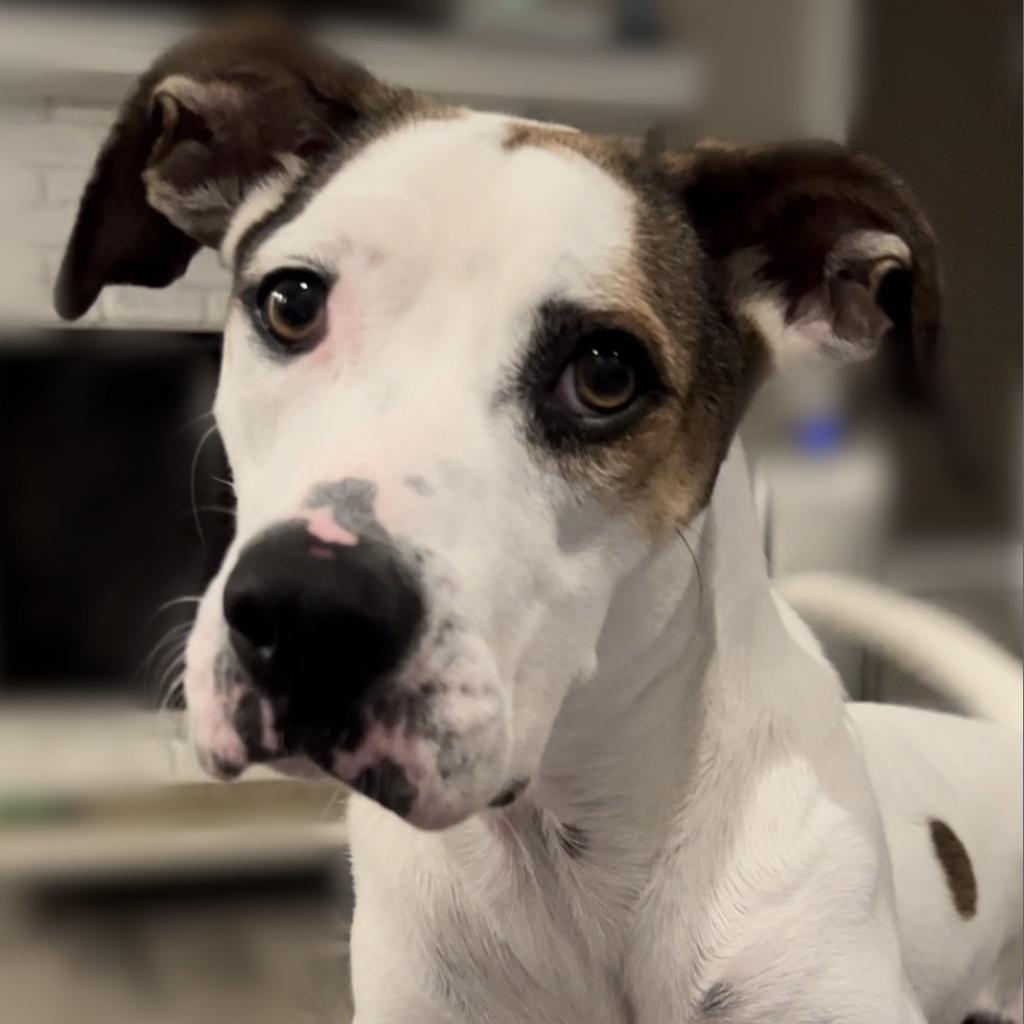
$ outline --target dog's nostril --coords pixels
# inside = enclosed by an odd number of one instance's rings
[[[276,639],[274,622],[268,611],[251,599],[243,598],[234,603],[229,612],[229,624],[234,632],[241,634],[249,645],[258,650],[272,651]]]
[[[263,675],[273,660],[278,641],[277,630],[273,616],[267,607],[252,593],[244,589],[234,589],[226,594],[224,605],[225,617],[230,630],[230,642],[241,664],[251,673]]]

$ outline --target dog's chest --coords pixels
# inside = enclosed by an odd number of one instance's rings
[[[390,948],[386,953],[427,983],[430,1004],[460,1020],[518,1024],[525,1020],[541,1024],[586,1021],[596,1024],[625,1024],[633,1019],[622,974],[622,941],[637,882],[612,864],[606,864],[581,830],[559,828],[549,821],[538,827],[514,828],[498,820],[477,833],[456,839],[440,857],[432,837],[406,835],[406,841],[416,844],[419,852],[388,862],[384,900],[389,903],[400,890],[407,910],[400,951]],[[376,871],[362,871],[362,860],[372,861],[398,835],[385,839],[376,827],[354,845],[357,882],[368,880],[358,890],[357,914],[373,913]]]
[[[490,914],[483,916],[453,905],[440,918],[430,940],[436,956],[438,985],[446,1002],[466,1020],[485,1020],[500,1024],[518,1024],[525,1020],[545,1024],[569,1021],[587,1021],[596,1024],[626,1024],[633,1019],[624,991],[619,960],[610,943],[582,942],[576,926],[562,910],[529,898],[516,912],[501,914],[501,921]]]

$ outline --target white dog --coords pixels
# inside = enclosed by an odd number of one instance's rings
[[[238,493],[237,537],[202,604],[188,650],[186,691],[200,756],[223,778],[260,759],[325,770],[355,788],[350,817],[357,900],[352,960],[359,1022],[835,1024],[960,1020],[987,1011],[1021,1024],[1021,738],[1005,726],[898,708],[844,705],[839,682],[792,611],[776,602],[764,567],[742,455],[732,437],[749,396],[774,363],[867,357],[884,342],[908,370],[921,366],[939,337],[935,241],[905,186],[877,163],[827,144],[664,153],[507,117],[436,106],[275,28],[203,34],[168,53],[140,82],[101,154],[67,252],[56,301],[63,316],[80,316],[108,282],[161,286],[181,275],[199,245],[217,246],[235,275],[216,410]],[[945,656],[933,628],[931,661]]]

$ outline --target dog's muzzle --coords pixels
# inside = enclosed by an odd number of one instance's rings
[[[223,605],[232,645],[241,667],[259,693],[270,703],[282,750],[300,752],[322,761],[330,750],[354,745],[362,725],[362,705],[372,688],[390,675],[415,643],[425,617],[421,586],[392,545],[364,538],[354,545],[323,543],[300,522],[276,527],[256,538],[243,551],[225,586]]]
[[[313,765],[421,828],[444,828],[487,806],[507,788],[511,742],[509,708],[491,649],[452,604],[443,568],[428,552],[394,540],[382,530],[353,531],[297,518],[265,530],[243,547],[223,586],[222,616],[213,613],[199,624],[191,642],[191,713],[200,760],[216,776],[231,779],[256,762],[270,763],[288,773],[306,774]]]

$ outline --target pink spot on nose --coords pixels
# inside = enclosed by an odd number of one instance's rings
[[[323,560],[334,560],[336,555],[333,549],[329,547],[318,545],[314,545],[309,548],[309,554],[313,557]]]
[[[309,533],[314,537],[326,544],[340,544],[348,546],[355,546],[358,542],[358,538],[348,530],[338,524],[329,509],[324,507],[309,510],[304,513]]]

